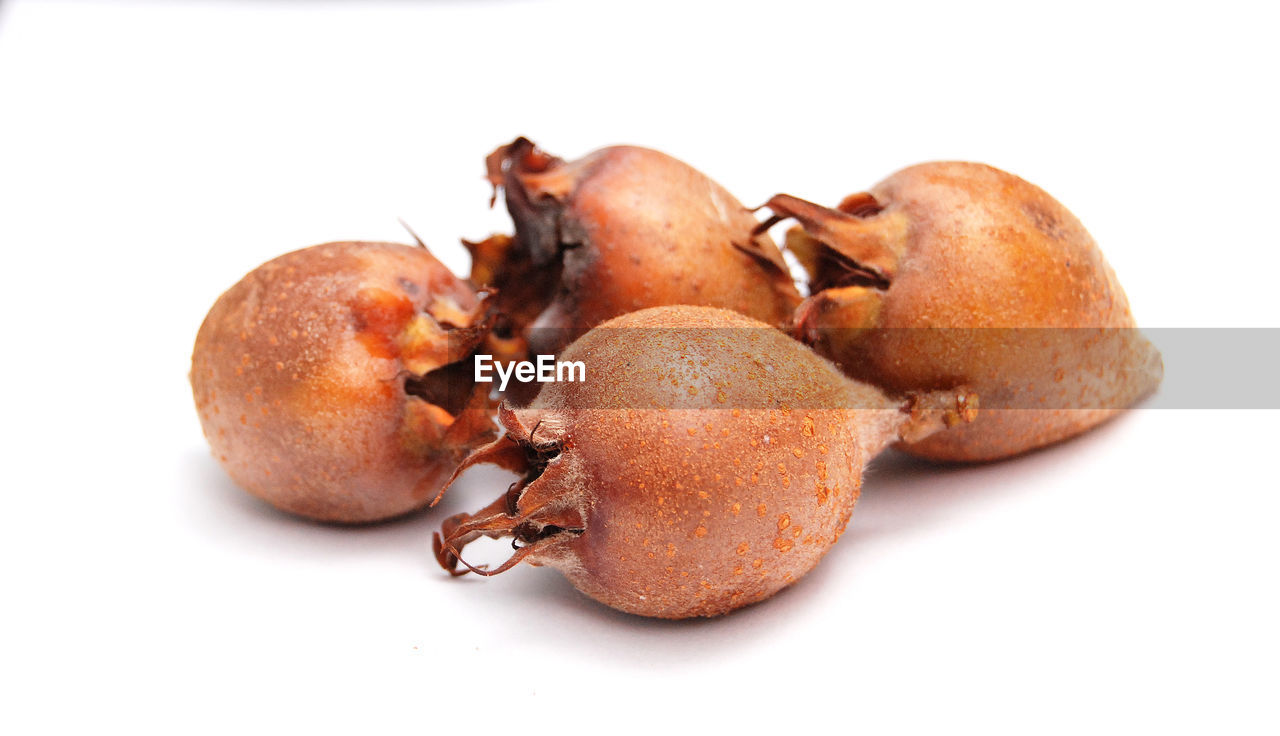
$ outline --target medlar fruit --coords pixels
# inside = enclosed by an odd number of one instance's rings
[[[1154,391],[1163,376],[1160,354],[1137,330],[1125,294],[1095,242],[1077,218],[1043,190],[1007,172],[976,163],[936,162],[905,168],[866,192],[847,197],[835,210],[786,195],[776,195],[768,204],[776,216],[759,227],[761,231],[786,216],[800,223],[787,234],[786,245],[809,271],[811,295],[797,311],[794,328],[798,336],[855,378],[897,393],[966,385],[980,394],[984,407],[974,424],[903,445],[904,450],[923,457],[951,461],[983,461],[1007,457],[1062,440],[1091,428]]]
[[[800,298],[780,252],[768,236],[751,232],[756,222],[748,210],[718,184],[685,163],[657,151],[631,146],[611,146],[569,163],[543,152],[521,137],[491,154],[486,162],[495,193],[501,188],[515,226],[515,237],[496,236],[480,243],[467,243],[473,255],[472,282],[496,288],[498,311],[506,316],[511,337],[528,342],[496,353],[554,354],[590,328],[613,317],[648,307],[681,304],[728,308],[772,325],[785,324]]]
[[[899,400],[843,376],[834,366],[777,329],[731,311],[704,307],[675,306],[648,309],[616,318],[593,329],[565,350],[561,359],[586,364],[586,382],[548,383],[528,407],[500,409],[506,436],[472,454],[459,469],[491,462],[523,476],[482,512],[449,518],[433,541],[438,561],[453,573],[497,574],[521,561],[555,567],[587,595],[611,607],[639,615],[669,618],[718,615],[769,597],[806,574],[843,533],[860,490],[864,466],[887,445],[904,438],[914,440],[972,418],[977,399],[964,388]],[[517,550],[503,565],[488,571],[460,560],[464,546],[482,536],[513,536]]]
[[[195,343],[190,377],[201,424],[215,456],[239,486],[285,511],[314,519],[335,522],[370,522],[397,516],[428,504],[468,451],[496,436],[486,389],[472,384],[468,355],[484,337],[486,307],[474,291],[423,248],[376,242],[335,242],[294,251],[259,266],[219,298],[201,326]]]

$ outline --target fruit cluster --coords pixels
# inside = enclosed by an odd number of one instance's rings
[[[949,162],[914,165],[830,208],[781,193],[769,200],[764,222],[701,172],[657,151],[620,145],[566,162],[520,138],[487,157],[489,180],[505,198],[516,232],[465,244],[474,258],[469,280],[458,279],[423,247],[367,242],[328,243],[287,254],[256,268],[217,300],[197,335],[190,376],[200,420],[215,455],[238,485],[285,511],[333,523],[380,521],[432,505],[466,467],[491,462],[520,477],[487,508],[446,519],[433,541],[437,561],[452,574],[497,574],[522,561],[556,567],[586,594],[621,611],[666,618],[719,615],[770,596],[807,573],[843,532],[859,494],[864,466],[889,445],[935,461],[970,462],[1007,458],[1082,433],[1153,392],[1163,375],[1160,354],[1137,330],[1117,278],[1080,222],[1049,194],[1013,175],[981,164]],[[501,365],[549,354],[587,367],[584,381],[513,385],[500,396],[474,377],[476,355]],[[461,554],[468,543],[482,537],[512,537],[515,554],[495,569],[470,565]],[[766,232],[784,218],[796,221],[780,250]],[[791,253],[806,276],[798,288],[782,251]]]

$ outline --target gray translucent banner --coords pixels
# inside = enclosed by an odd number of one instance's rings
[[[804,339],[841,362],[844,373],[901,395],[914,390],[943,390],[965,385],[976,391],[982,409],[1043,410],[1090,410],[1138,407],[1156,409],[1280,409],[1280,328],[1174,328],[1138,330],[1101,328],[966,328],[934,329],[821,330],[807,333]],[[530,356],[534,380],[521,382],[510,363],[507,394],[525,402],[544,386],[536,379],[572,373],[582,408],[794,408],[882,408],[863,391],[781,391],[775,393],[741,390],[743,385],[813,386],[822,373],[804,352],[779,349],[776,332],[762,328],[694,328],[648,329],[617,328],[604,331],[604,348],[590,354],[571,348],[560,356],[583,364],[558,371],[552,355],[542,359],[550,368],[537,375],[537,356]],[[461,358],[450,376],[451,391],[470,392],[477,360],[483,363],[496,391],[502,375],[494,361],[470,355]],[[542,330],[527,336],[534,345],[566,344],[582,333]],[[728,361],[720,359],[725,350],[738,357]]]
[[[1143,408],[1168,409],[1280,409],[1280,328],[1162,328],[1141,331],[1163,353],[1164,379],[1156,393],[1142,404]]]

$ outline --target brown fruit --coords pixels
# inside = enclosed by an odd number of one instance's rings
[[[796,335],[855,377],[894,393],[966,385],[981,395],[984,408],[974,424],[903,446],[913,454],[945,461],[982,461],[1005,457],[1053,443],[1089,429],[1154,391],[1163,374],[1159,352],[1137,331],[1123,290],[1097,246],[1077,218],[1043,190],[1011,174],[979,163],[942,162],[917,165],[896,173],[869,191],[848,197],[834,210],[786,195],[775,196],[768,205],[777,215],[760,228],[793,216],[801,225],[788,233],[787,244],[809,272],[812,295],[796,313]]]
[[[491,440],[497,431],[488,415],[487,384],[477,388],[470,379],[470,350],[483,338],[485,307],[472,289],[422,248],[385,243],[341,242],[315,246],[283,255],[256,268],[218,299],[200,328],[192,357],[191,383],[202,426],[214,454],[238,485],[285,511],[328,522],[370,522],[400,515],[428,504],[468,450]]]
[[[453,573],[498,574],[520,561],[555,567],[583,592],[606,605],[635,614],[666,618],[718,615],[771,596],[807,573],[843,532],[860,491],[863,466],[885,446],[902,437],[918,437],[971,417],[976,398],[961,390],[896,401],[872,387],[845,379],[834,366],[776,329],[728,310],[684,306],[647,309],[611,320],[587,333],[563,352],[562,360],[581,360],[587,365],[586,382],[547,384],[527,408],[502,407],[500,419],[508,434],[469,457],[460,470],[478,463],[494,463],[524,476],[493,504],[474,515],[462,514],[448,519],[434,541],[438,561]],[[492,572],[472,567],[458,558],[463,546],[481,536],[514,536],[518,552]]]
[[[722,187],[683,162],[653,150],[628,146],[607,147],[570,163],[548,155],[522,137],[488,156],[488,171],[496,192],[501,187],[516,228],[514,240],[503,235],[468,245],[473,255],[472,283],[496,288],[498,309],[509,317],[513,336],[528,339],[528,352],[553,355],[586,330],[615,316],[653,306],[681,304],[726,307],[773,325],[783,325],[800,299],[779,250],[767,235],[752,235],[755,222],[749,211]]]

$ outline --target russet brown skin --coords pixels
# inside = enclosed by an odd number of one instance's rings
[[[283,510],[317,520],[352,523],[389,519],[427,505],[469,450],[491,440],[497,431],[489,417],[486,391],[469,384],[469,350],[483,337],[485,308],[473,290],[422,248],[387,243],[339,242],[315,246],[283,255],[255,269],[219,298],[202,324],[195,343],[190,378],[202,426],[215,456],[239,486]]]
[[[768,236],[751,233],[756,223],[749,211],[723,188],[689,165],[654,150],[629,146],[611,146],[569,162],[547,155],[523,137],[495,151],[488,159],[489,174],[496,191],[501,187],[515,225],[514,241],[501,236],[469,245],[474,256],[473,283],[496,287],[499,310],[509,315],[514,329],[528,339],[531,354],[554,354],[591,327],[622,314],[653,306],[684,304],[728,308],[775,326],[785,324],[800,299],[779,250]]]
[[[805,575],[843,533],[860,490],[863,467],[886,446],[904,436],[921,436],[972,417],[975,398],[962,390],[896,401],[874,388],[847,380],[834,366],[776,329],[731,311],[701,307],[661,307],[621,316],[590,331],[564,351],[562,359],[586,362],[587,382],[546,384],[530,406],[500,410],[506,436],[472,455],[463,466],[493,462],[525,476],[488,508],[448,519],[434,541],[438,560],[450,572],[496,574],[521,561],[555,567],[585,594],[613,608],[640,615],[665,618],[715,616],[767,598]],[[466,544],[481,536],[514,536],[519,550],[495,571],[473,568],[458,558]]]
[[[1076,217],[1043,190],[1007,172],[977,163],[935,162],[903,169],[865,193],[850,196],[834,210],[781,194],[769,202],[777,217],[795,217],[801,225],[788,233],[787,244],[809,271],[812,295],[796,313],[796,335],[855,377],[896,393],[968,385],[981,396],[984,408],[973,425],[902,446],[912,454],[943,461],[987,461],[1015,455],[1082,433],[1155,391],[1163,373],[1159,353],[1136,329],[1125,294],[1094,240]]]

